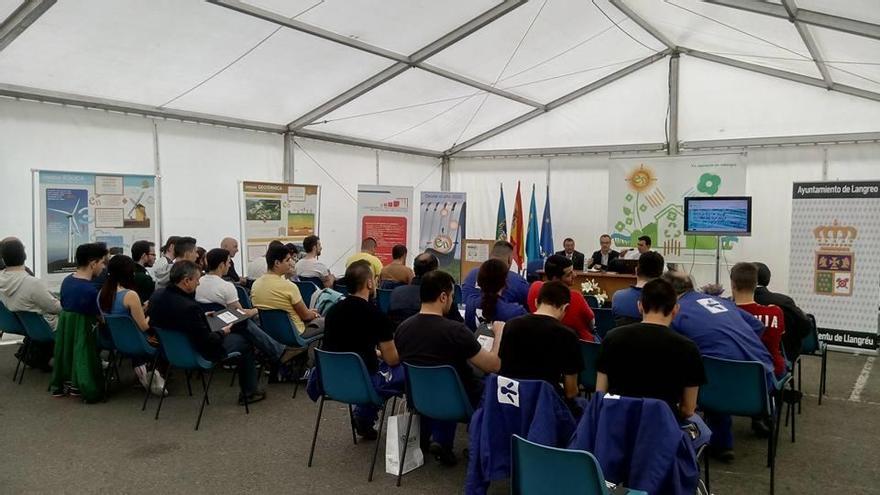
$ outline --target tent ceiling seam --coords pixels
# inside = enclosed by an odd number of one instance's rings
[[[808,51],[824,81],[827,89],[831,89],[834,83],[813,36],[808,27],[797,20],[796,17],[797,7],[794,0],[782,0],[783,5],[789,16],[789,20],[794,26]]]
[[[29,27],[34,23],[51,7],[56,3],[56,0],[26,0],[9,15],[0,25],[0,51],[2,51],[9,45]]]

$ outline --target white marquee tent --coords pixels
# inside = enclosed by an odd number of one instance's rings
[[[285,180],[323,185],[321,231],[327,260],[338,263],[355,248],[355,192],[358,184],[413,185],[417,191],[445,189],[468,192],[470,237],[493,236],[499,181],[512,193],[518,180],[537,186],[540,205],[549,185],[557,244],[568,235],[589,248],[607,227],[608,162],[618,156],[741,152],[748,162],[747,194],[763,198],[753,237],[743,242],[740,258],[768,260],[782,289],[787,279],[791,182],[799,180],[880,178],[880,11],[877,0],[509,0],[505,1],[343,0],[0,0],[0,157],[5,187],[0,199],[0,234],[26,236],[31,229],[31,169],[146,173],[161,176],[161,234],[194,234],[206,247],[238,231],[238,180]]]

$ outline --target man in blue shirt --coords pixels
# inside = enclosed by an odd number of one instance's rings
[[[615,292],[612,298],[612,311],[616,327],[643,321],[639,310],[638,305],[642,289],[646,283],[658,278],[662,275],[665,262],[663,256],[656,252],[650,251],[640,257],[637,263],[636,270],[637,281],[635,285]]]
[[[764,367],[769,385],[775,384],[774,369],[772,358],[760,339],[760,335],[765,330],[763,324],[751,315],[739,308],[731,301],[700,293],[694,291],[693,282],[686,273],[668,272],[661,277],[672,284],[678,297],[680,310],[672,322],[672,328],[695,342],[702,355],[732,360],[761,362]],[[711,452],[722,461],[730,462],[734,459],[731,417],[725,415],[707,414],[706,418],[712,433],[710,444]]]
[[[515,272],[509,271],[507,275],[507,281],[506,286],[500,297],[500,300],[511,303],[517,303],[527,308],[527,298],[530,285],[522,276]],[[462,300],[466,301],[473,297],[479,296],[480,290],[477,284],[477,276],[480,268],[474,268],[464,279],[461,284],[462,290]],[[502,260],[510,267],[512,265],[513,245],[506,241],[497,241],[493,246],[490,257]]]

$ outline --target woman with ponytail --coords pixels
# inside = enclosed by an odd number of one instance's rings
[[[465,324],[474,331],[480,324],[497,321],[502,322],[527,313],[526,309],[521,304],[503,301],[500,296],[505,288],[509,269],[508,265],[501,260],[495,258],[491,258],[482,264],[478,271],[477,282],[480,292],[476,295],[472,296],[466,301]]]

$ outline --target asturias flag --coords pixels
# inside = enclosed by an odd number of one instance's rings
[[[540,238],[540,242],[542,255],[545,259],[554,253],[553,238],[549,197],[549,187],[548,185],[546,197]]]
[[[515,198],[515,202],[510,235],[510,242],[513,246],[513,259],[521,271],[525,268],[524,259],[523,224],[523,212],[521,199],[520,184],[518,180],[517,190]]]
[[[501,184],[501,191],[497,214],[496,227],[496,240],[502,240],[506,241],[508,238],[508,234],[506,218],[506,212],[503,188],[503,184]]]
[[[526,239],[526,254],[529,264],[541,258],[541,247],[539,243],[539,229],[538,225],[536,207],[535,187],[533,183],[530,205],[528,223],[528,229]]]

